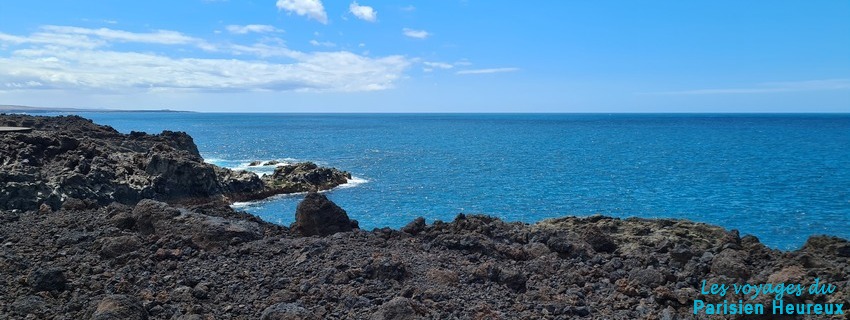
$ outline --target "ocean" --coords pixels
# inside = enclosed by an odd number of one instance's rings
[[[825,234],[850,238],[850,115],[718,114],[273,114],[143,113],[81,113],[97,123],[109,125],[122,132],[141,131],[155,134],[164,130],[184,131],[193,136],[205,161],[226,167],[268,173],[271,168],[249,168],[247,163],[257,160],[310,161],[352,172],[354,181],[327,194],[365,229],[384,227],[399,228],[420,215],[429,220],[451,221],[458,213],[494,215],[508,221],[533,222],[566,215],[585,216],[600,214],[616,217],[679,218],[718,225],[756,236],[770,248],[798,249],[810,235]],[[293,221],[296,206],[303,195],[289,195],[235,206],[271,222],[287,225]]]

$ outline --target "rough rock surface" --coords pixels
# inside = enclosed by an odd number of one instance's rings
[[[263,177],[263,180],[270,189],[279,190],[278,193],[312,192],[328,190],[345,183],[351,178],[350,173],[333,168],[320,167],[314,163],[310,162],[304,162],[302,163],[290,164],[279,166],[275,169],[274,173]]]
[[[403,231],[388,229],[342,231],[322,237],[303,237],[286,227],[263,222],[257,217],[231,209],[226,201],[165,202],[148,199],[131,204],[112,203],[101,205],[102,195],[82,192],[75,202],[48,210],[28,206],[27,198],[5,198],[19,200],[0,209],[0,319],[399,319],[566,319],[583,317],[597,319],[691,319],[694,298],[714,302],[747,299],[733,293],[723,298],[699,294],[702,279],[710,283],[809,281],[816,277],[837,287],[836,293],[823,296],[786,297],[791,301],[846,303],[850,297],[850,241],[824,236],[811,237],[802,249],[786,252],[766,248],[756,238],[710,225],[677,220],[619,219],[597,216],[582,218],[568,217],[527,224],[476,215],[459,215],[451,222],[415,220]],[[72,190],[73,184],[49,182],[60,175],[41,175],[41,168],[22,163],[26,156],[9,162],[3,153],[3,178],[31,171],[39,180],[26,180],[24,184]],[[35,138],[13,134],[0,137],[5,143]],[[49,160],[31,160],[55,166],[60,155]],[[94,134],[115,135],[110,131],[92,127]],[[173,151],[191,156],[192,152],[172,146]],[[106,161],[105,171],[122,162]],[[17,190],[3,182],[4,193]],[[57,123],[81,121],[60,117]],[[103,140],[121,145],[125,139]],[[45,156],[42,152],[15,152]],[[38,123],[19,124],[38,128]],[[60,138],[46,135],[37,139]]]
[[[192,138],[187,133],[167,131],[154,135],[137,132],[122,134],[110,127],[97,125],[86,119],[75,116],[45,117],[21,115],[0,115],[0,126],[23,126],[34,128],[32,132],[22,133],[16,132],[0,133],[0,207],[9,210],[57,209],[72,200],[77,208],[105,205],[115,201],[131,205],[143,199],[155,199],[165,201],[205,201],[212,198],[227,198],[234,200],[260,199],[277,194],[316,190],[326,190],[347,182],[351,175],[335,169],[319,167],[311,163],[298,164],[281,168],[267,184],[255,174],[244,171],[235,171],[204,163]],[[71,199],[84,199],[85,203]]]

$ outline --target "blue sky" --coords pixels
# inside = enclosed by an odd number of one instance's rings
[[[311,112],[850,112],[850,1],[491,1],[469,0],[422,1],[214,0],[140,1],[0,1],[0,104],[131,109],[165,108],[204,111]]]

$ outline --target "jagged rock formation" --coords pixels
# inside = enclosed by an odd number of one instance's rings
[[[350,173],[333,168],[328,168],[320,167],[314,163],[310,162],[290,164],[277,167],[273,174],[263,177],[263,180],[270,189],[280,190],[284,193],[288,193],[329,190],[339,185],[347,182],[351,177]]]
[[[89,120],[74,116],[54,117],[38,117],[22,115],[0,115],[0,126],[24,126],[34,128],[30,133],[0,133],[0,205],[0,209],[33,210],[45,205],[54,210],[69,199],[85,199],[98,205],[106,205],[114,201],[126,204],[134,204],[143,199],[154,199],[166,201],[205,201],[212,198],[230,198],[234,200],[260,199],[276,194],[329,189],[347,182],[351,175],[335,169],[322,168],[311,163],[299,164],[283,167],[265,182],[256,175],[245,171],[235,171],[204,163],[192,138],[185,133],[168,131],[155,135],[136,132],[122,134],[107,126],[96,125]]]

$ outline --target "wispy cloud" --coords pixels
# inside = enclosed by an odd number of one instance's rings
[[[403,34],[408,37],[419,39],[425,39],[427,38],[432,35],[428,32],[424,30],[416,30],[408,28],[403,28]]]
[[[225,27],[227,31],[233,34],[263,33],[267,33],[284,32],[282,30],[270,25],[252,24],[247,25],[229,25]]]
[[[494,68],[482,69],[462,70],[455,73],[461,75],[480,74],[489,74],[498,73],[515,72],[521,70],[518,68],[508,67],[506,68]]]
[[[448,63],[443,62],[425,61],[421,63],[428,67],[434,69],[449,69],[454,68],[454,66]]]
[[[162,30],[145,33],[116,30],[53,26],[46,26],[29,35],[13,35],[0,33],[0,63],[0,91],[41,90],[122,94],[155,91],[207,91],[216,92],[239,91],[367,91],[391,88],[397,80],[401,79],[412,62],[407,58],[395,55],[373,58],[345,51],[325,52],[306,52],[289,49],[280,42],[246,44],[215,44],[174,31]],[[121,50],[137,46],[122,46],[121,43],[146,43],[171,53],[157,53],[148,47],[143,51]],[[217,58],[198,57],[188,49],[214,50],[219,54],[232,56]]]
[[[335,43],[328,41],[320,42],[316,40],[311,40],[309,43],[314,46],[325,47],[335,47],[336,45]]]
[[[92,36],[106,40],[124,42],[130,42],[156,44],[187,44],[203,42],[203,40],[185,35],[179,32],[166,30],[156,30],[155,32],[143,33],[137,33],[105,28],[93,29],[77,27],[47,25],[40,28],[45,34],[62,35],[75,35]]]
[[[324,24],[328,23],[328,17],[321,0],[278,0],[276,3],[276,7],[280,10],[284,10],[291,14],[292,13],[302,16],[306,16],[316,20]]]
[[[361,6],[356,1],[351,3],[349,7],[349,11],[356,17],[362,20],[371,22],[375,22],[377,19],[377,13],[372,7],[368,6]]]
[[[784,82],[769,82],[763,83],[750,87],[728,88],[700,89],[675,91],[657,92],[653,92],[648,94],[669,95],[706,95],[729,94],[758,94],[773,93],[832,90],[846,90],[850,89],[850,79],[826,79],[824,80],[815,80]]]
[[[407,12],[411,12],[416,10],[416,7],[412,5],[409,5],[399,8],[403,11]]]

